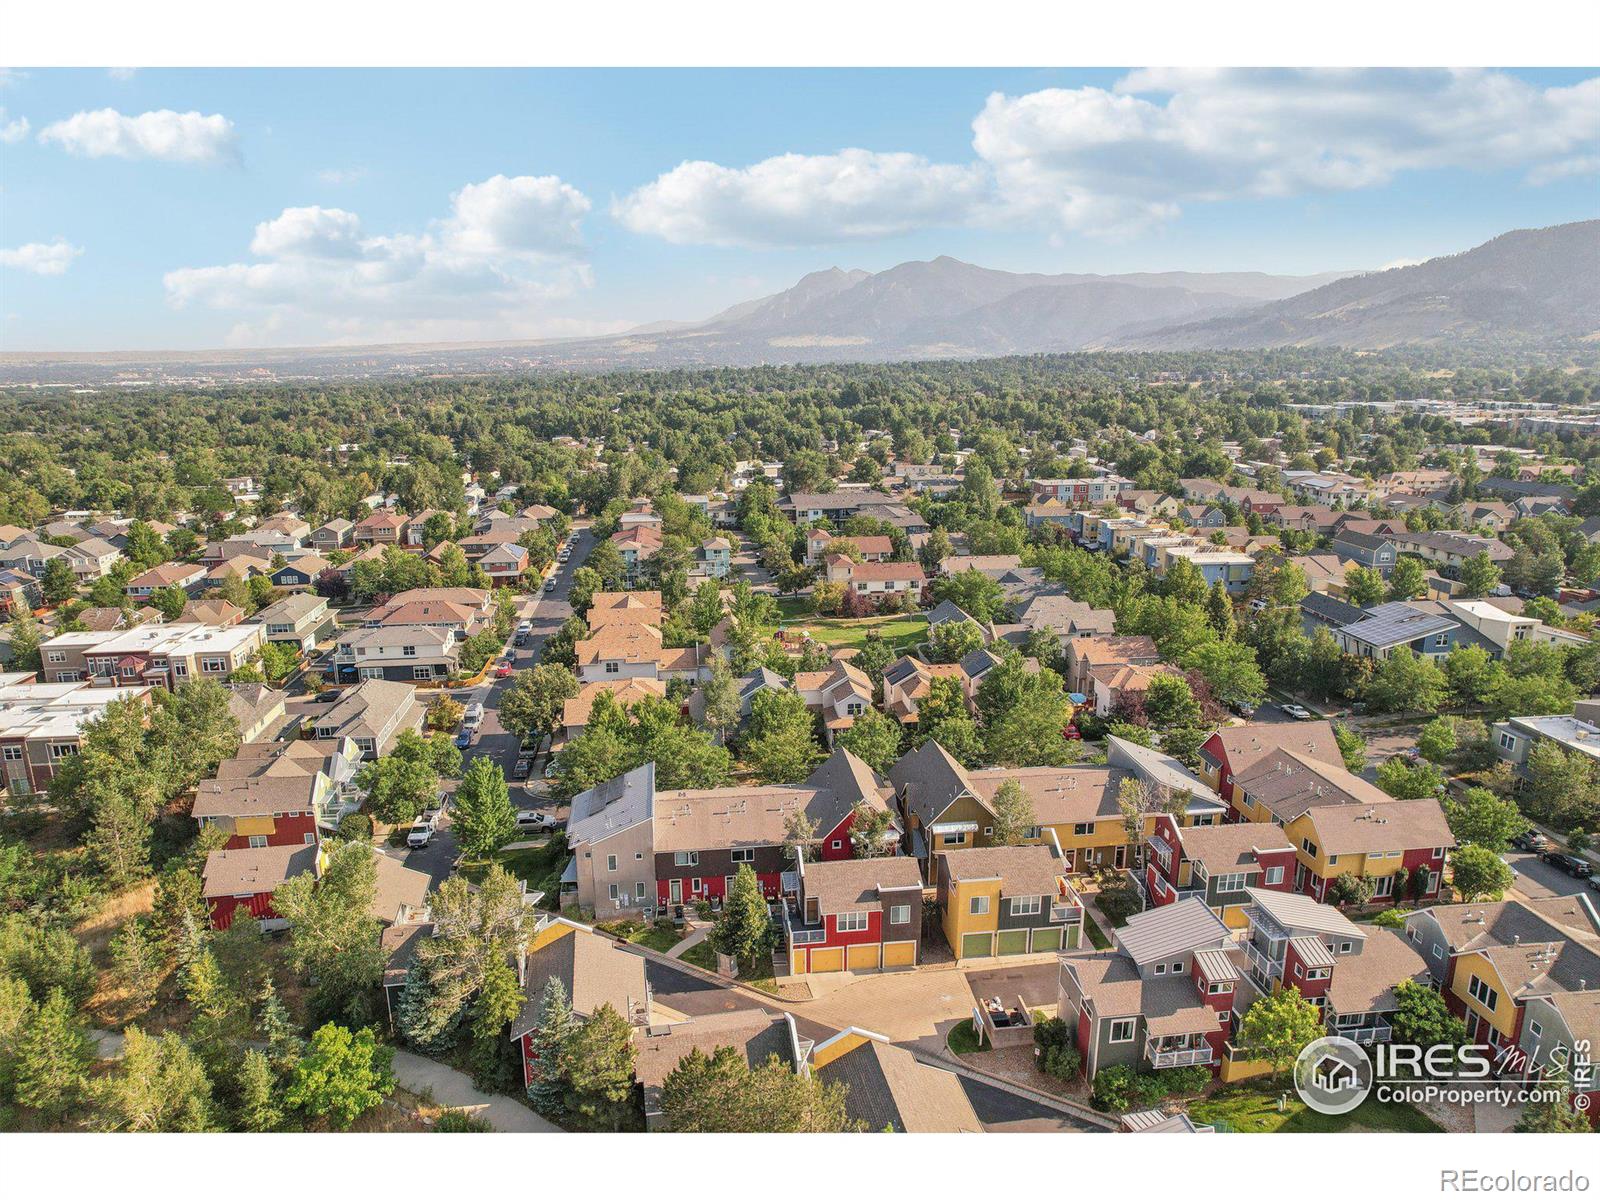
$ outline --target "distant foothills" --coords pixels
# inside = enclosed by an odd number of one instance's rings
[[[1100,350],[1165,351],[1317,347],[1375,350],[1408,346],[1521,348],[1592,347],[1600,338],[1600,219],[1539,229],[1511,231],[1466,252],[1379,272],[1284,276],[1255,273],[1021,274],[988,269],[946,257],[904,264],[876,273],[834,267],[807,275],[789,290],[734,306],[704,321],[662,321],[609,337],[551,341],[174,352],[0,353],[0,385],[121,385],[339,379],[548,370],[581,371],[958,359]]]

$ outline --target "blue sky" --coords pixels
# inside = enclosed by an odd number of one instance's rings
[[[7,350],[201,347],[526,337],[607,331],[659,318],[697,318],[833,265],[874,270],[943,253],[995,268],[1036,271],[1257,270],[1287,273],[1378,267],[1467,248],[1508,229],[1594,218],[1600,165],[1600,76],[1593,72],[1133,72],[1118,70],[677,71],[661,70],[28,71],[0,84],[0,346]]]

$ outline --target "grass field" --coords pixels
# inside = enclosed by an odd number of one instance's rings
[[[770,960],[764,960],[759,963],[740,963],[738,981],[742,985],[772,994],[777,995],[776,981],[770,970]],[[703,939],[681,955],[682,960],[714,974],[717,970],[717,956],[708,939]]]
[[[1325,1133],[1354,1131],[1428,1133],[1442,1130],[1429,1118],[1412,1108],[1396,1104],[1386,1104],[1370,1099],[1352,1112],[1339,1116],[1329,1116],[1312,1111],[1295,1097],[1292,1086],[1286,1083],[1283,1089],[1271,1089],[1255,1086],[1226,1087],[1189,1105],[1189,1116],[1198,1123],[1211,1124],[1220,1122],[1237,1132]],[[1289,1097],[1283,1111],[1279,1111],[1280,1090],[1288,1090]]]
[[[959,1055],[964,1055],[982,1052],[987,1049],[981,1043],[977,1034],[973,1029],[971,1020],[963,1020],[952,1027],[947,1037],[947,1046],[953,1052]]]
[[[919,614],[900,614],[854,619],[815,616],[809,612],[809,600],[803,597],[784,597],[777,602],[786,628],[802,627],[809,631],[815,638],[834,648],[858,648],[864,643],[867,633],[874,630],[881,634],[896,653],[904,653],[927,639],[927,619]]]
[[[559,833],[541,846],[519,850],[500,852],[498,863],[514,876],[526,882],[530,891],[542,891],[544,895],[544,906],[553,908],[557,902],[560,875],[566,864],[568,854],[564,835]],[[472,882],[480,882],[490,865],[489,861],[463,859],[457,870]]]

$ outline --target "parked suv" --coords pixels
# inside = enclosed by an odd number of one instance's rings
[[[419,848],[427,845],[435,832],[435,822],[426,816],[419,816],[413,824],[407,836],[407,846],[413,848]]]
[[[1593,874],[1593,868],[1587,860],[1578,856],[1556,851],[1548,851],[1540,854],[1541,860],[1561,870],[1570,876],[1581,879],[1590,878]]]

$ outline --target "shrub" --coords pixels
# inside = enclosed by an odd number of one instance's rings
[[[1093,1081],[1091,1101],[1094,1107],[1103,1111],[1119,1113],[1128,1111],[1133,1101],[1137,1078],[1131,1068],[1119,1065],[1106,1068],[1096,1074]]]
[[[1407,914],[1399,908],[1390,908],[1379,913],[1373,918],[1372,923],[1383,928],[1396,929],[1404,927]]]
[[[1054,1078],[1065,1080],[1077,1074],[1081,1066],[1081,1055],[1074,1045],[1075,1035],[1072,1026],[1058,1016],[1036,1021],[1033,1034],[1034,1043],[1037,1049],[1036,1064],[1039,1070]]]
[[[486,1119],[461,1109],[448,1109],[441,1113],[433,1128],[433,1132],[450,1133],[480,1133],[493,1131],[493,1125]]]
[[[340,820],[337,831],[340,838],[347,841],[368,841],[373,835],[373,823],[371,817],[362,811],[348,814]]]
[[[1139,912],[1142,907],[1142,901],[1134,887],[1124,878],[1120,877],[1098,893],[1097,902],[1100,910],[1113,925],[1119,927],[1126,923],[1129,917]]]

